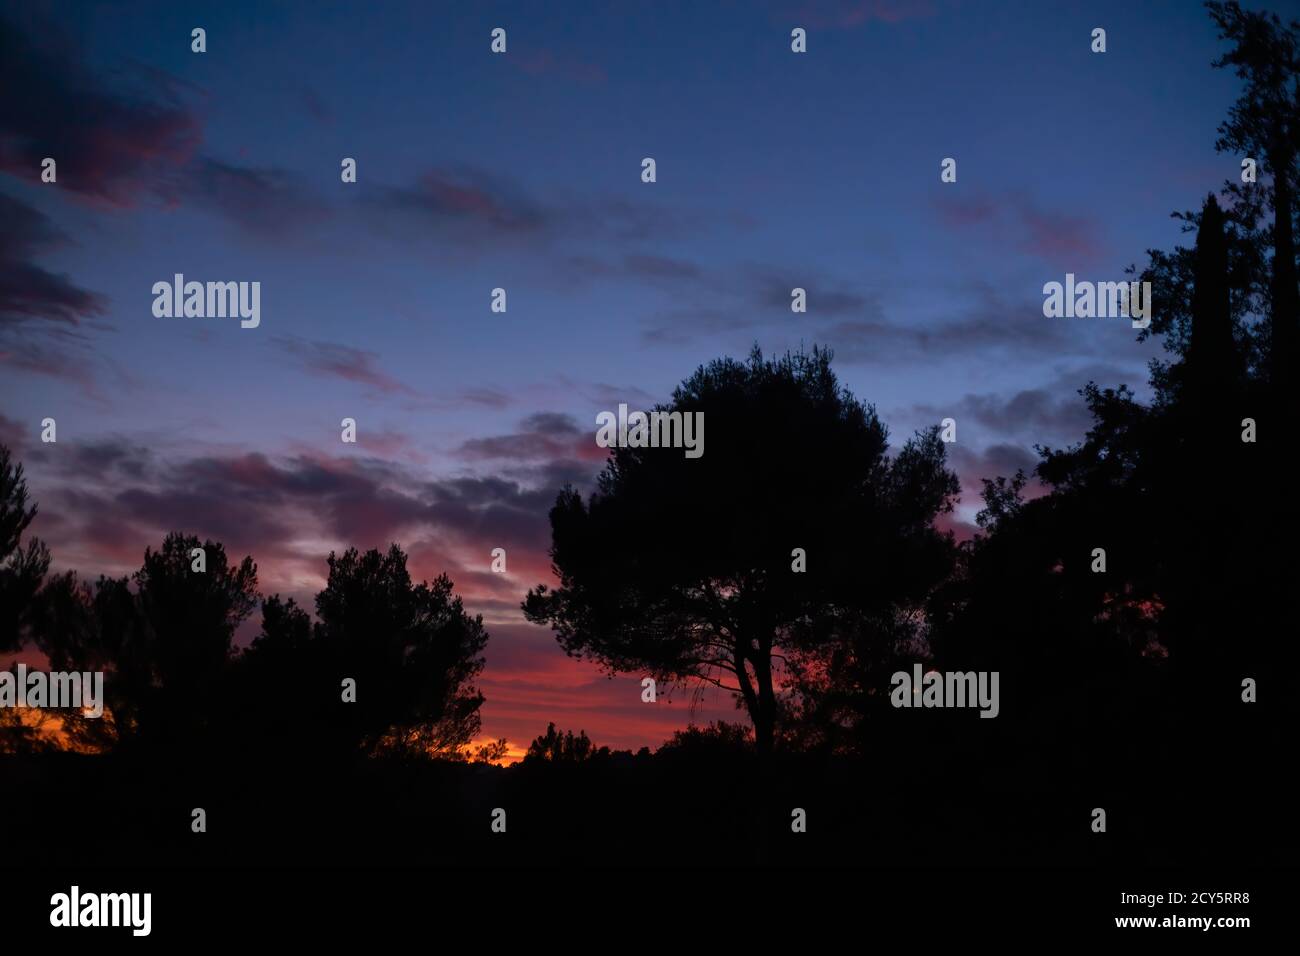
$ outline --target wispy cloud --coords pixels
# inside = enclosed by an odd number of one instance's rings
[[[1100,221],[1090,216],[1046,208],[1025,195],[1011,192],[997,197],[982,193],[956,195],[945,192],[934,204],[937,215],[947,225],[964,229],[984,240],[1051,263],[1074,269],[1085,268],[1095,264],[1102,256],[1104,247]]]
[[[362,385],[381,395],[397,395],[418,396],[419,392],[379,368],[379,356],[374,352],[340,344],[287,337],[276,337],[271,340],[275,346],[298,361],[302,368],[319,376],[336,378]]]
[[[314,230],[333,214],[325,199],[306,187],[298,175],[288,170],[241,166],[206,157],[199,157],[187,168],[182,179],[184,201],[220,214],[248,233],[262,238],[277,239]]]
[[[560,459],[574,459],[592,461],[604,461],[607,451],[598,447],[594,440],[595,429],[582,429],[576,420],[568,415],[551,412],[539,412],[521,421],[518,431],[510,434],[470,440],[461,445],[459,453],[467,458],[477,459],[526,461]]]
[[[37,257],[70,241],[68,236],[56,228],[41,211],[0,193],[0,219],[5,225],[0,235],[0,364],[11,372],[23,372],[74,382],[90,397],[103,401],[96,384],[96,358],[85,328],[107,313],[108,298],[75,284],[67,275],[51,272],[38,264]]]

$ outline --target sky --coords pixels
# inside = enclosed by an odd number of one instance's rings
[[[593,439],[598,411],[652,407],[701,364],[721,356],[829,345],[842,383],[879,410],[895,444],[948,416],[958,423],[949,458],[964,490],[949,527],[970,536],[982,478],[1033,469],[1035,443],[1061,447],[1082,438],[1089,418],[1076,391],[1089,380],[1146,393],[1146,362],[1162,353],[1121,319],[1045,319],[1042,286],[1066,276],[1109,282],[1181,237],[1171,211],[1189,209],[1239,169],[1240,158],[1214,152],[1215,129],[1238,92],[1237,79],[1209,64],[1222,49],[1207,15],[1193,2],[1060,3],[924,0],[573,4],[25,3],[0,13],[0,440],[22,460],[39,513],[30,531],[50,543],[57,569],[124,575],[171,529],[213,538],[258,562],[261,589],[312,605],[330,550],[403,544],[417,579],[446,571],[489,630],[482,738],[506,737],[516,752],[553,721],[615,748],[655,747],[687,722],[736,717],[725,692],[642,704],[638,675],[610,678],[562,653],[548,629],[525,623],[518,604],[530,586],[550,581],[548,508],[565,482],[588,490],[605,456]],[[259,327],[228,318],[155,317],[152,286],[178,273],[197,281],[260,281]],[[356,419],[358,443],[341,443],[342,418]],[[790,311],[792,288],[807,289],[807,313]],[[488,569],[496,547],[507,549],[507,574]],[[40,442],[42,419],[56,419],[57,443]],[[42,158],[56,158],[57,182],[41,182]],[[807,30],[807,53],[791,52],[793,28]],[[341,182],[342,158],[356,159],[357,182]],[[940,182],[940,163],[957,160],[957,182]],[[1091,52],[1093,28],[1106,29],[1106,53]],[[206,53],[191,51],[193,28],[206,30]],[[490,51],[495,27],[506,30],[506,53]],[[504,314],[489,308],[496,287],[508,293]],[[642,182],[643,158],[656,160],[656,182]]]

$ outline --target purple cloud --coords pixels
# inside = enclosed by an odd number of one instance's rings
[[[58,186],[84,197],[117,206],[130,206],[141,192],[166,192],[164,171],[187,160],[200,139],[199,123],[175,97],[178,85],[157,83],[158,71],[152,71],[149,84],[165,93],[167,103],[138,99],[110,89],[104,77],[89,74],[80,55],[59,33],[44,22],[25,32],[10,20],[0,17],[0,88],[11,92],[0,99],[0,170],[31,182],[39,181],[41,159],[52,156],[58,164]]]
[[[380,394],[419,396],[418,391],[379,369],[377,353],[335,343],[315,341],[284,337],[274,337],[273,344],[294,358],[309,372],[325,377],[338,378],[366,386]]]

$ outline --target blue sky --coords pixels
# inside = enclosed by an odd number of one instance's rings
[[[1142,387],[1158,343],[1138,344],[1127,321],[1044,318],[1041,287],[1067,274],[1107,281],[1180,237],[1171,210],[1191,208],[1238,169],[1239,158],[1214,153],[1215,128],[1238,91],[1234,76],[1209,68],[1220,47],[1206,13],[1195,3],[817,2],[778,3],[458,4],[32,4],[7,14],[0,133],[0,194],[19,214],[0,261],[0,437],[18,449],[43,512],[36,525],[61,565],[120,574],[177,522],[258,556],[265,588],[311,597],[330,547],[416,542],[412,564],[429,575],[446,566],[501,636],[489,653],[489,674],[550,673],[588,688],[546,635],[520,623],[516,602],[546,571],[546,506],[562,480],[590,481],[596,412],[661,400],[698,365],[720,355],[828,345],[844,384],[879,410],[897,441],[946,415],[959,422],[953,462],[966,487],[957,530],[977,508],[978,480],[1033,462],[1033,444],[1077,441],[1087,423],[1075,390],[1089,380]],[[180,272],[190,279],[261,281],[262,322],[153,317],[151,286]],[[591,711],[597,742],[656,744],[683,712],[653,723]],[[485,731],[519,737],[529,715],[489,694]],[[486,574],[487,550],[500,540],[521,554],[508,579]],[[361,448],[339,444],[339,420],[357,418]],[[39,445],[39,420],[57,418],[59,447]],[[59,183],[39,182],[39,159],[58,157]],[[808,289],[808,314],[790,313],[789,289]],[[341,158],[357,158],[358,183],[340,183]],[[790,29],[808,30],[808,53],[790,52]],[[958,160],[958,182],[940,183],[942,158]],[[489,52],[492,28],[507,29],[507,53]],[[508,312],[488,310],[493,287],[507,289]],[[193,27],[207,29],[207,53],[189,51]],[[1095,26],[1107,29],[1107,53],[1089,51]],[[656,159],[658,182],[640,182],[645,156]]]

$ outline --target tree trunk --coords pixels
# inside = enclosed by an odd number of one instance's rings
[[[776,713],[776,704],[772,679],[771,656],[771,639],[765,635],[758,641],[758,652],[755,656],[754,665],[757,688],[757,713],[754,718],[756,747],[760,755],[767,755],[773,750]]]
[[[734,659],[738,682],[746,708],[754,728],[756,747],[760,755],[767,755],[773,749],[775,716],[775,700],[772,686],[770,652],[762,650],[764,642],[760,642],[760,652],[756,654],[751,649],[747,650],[738,645],[735,652]],[[752,665],[754,677],[751,681],[748,665]]]

